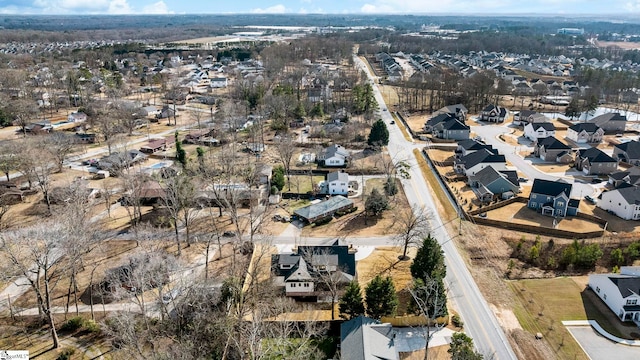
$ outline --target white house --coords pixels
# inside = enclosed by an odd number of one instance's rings
[[[602,193],[601,198],[596,205],[604,210],[612,212],[619,217],[628,220],[640,220],[640,189],[634,186],[629,186],[607,191]]]
[[[555,126],[551,123],[528,123],[524,128],[524,136],[528,139],[532,141],[536,141],[548,137],[555,137]]]
[[[341,146],[336,144],[334,144],[322,150],[317,156],[317,161],[321,166],[330,167],[344,167],[350,154],[348,150]]]
[[[576,143],[597,143],[601,142],[604,135],[604,130],[593,123],[578,123],[568,128],[566,138]]]
[[[637,325],[640,321],[640,267],[629,267],[623,266],[620,270],[620,274],[595,274],[589,275],[589,280],[588,285],[598,296],[618,317],[621,321],[634,321]]]
[[[67,121],[71,123],[82,122],[86,121],[87,120],[87,116],[85,113],[81,112],[73,112],[69,114],[68,117]]]
[[[210,87],[215,88],[224,88],[228,86],[228,79],[225,77],[216,77],[210,79]]]
[[[347,195],[349,188],[348,189],[349,178],[348,174],[344,172],[335,171],[327,174],[326,179],[321,187],[325,193],[332,195]]]

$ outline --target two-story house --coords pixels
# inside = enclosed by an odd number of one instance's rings
[[[595,293],[610,309],[621,321],[633,321],[638,324],[640,320],[640,267],[630,267],[624,266],[620,268],[620,274],[595,274],[589,275],[589,280],[588,285]]]
[[[520,192],[520,188],[517,173],[515,170],[505,170],[499,171],[491,166],[488,166],[477,172],[475,175],[469,176],[468,183],[478,200],[484,203],[489,202],[498,196],[503,196],[510,193],[510,197]]]
[[[548,137],[555,137],[555,127],[552,123],[544,122],[542,123],[528,123],[524,128],[524,136],[528,139],[532,141],[536,141]]]
[[[486,149],[497,154],[497,150],[493,149],[492,145],[486,144],[482,142],[472,139],[467,139],[465,140],[459,141],[455,153],[456,158],[459,158],[481,149]]]
[[[634,166],[626,170],[614,172],[608,175],[608,183],[615,188],[622,186],[626,186],[631,185],[636,186],[640,186],[640,167]]]
[[[608,191],[603,192],[597,204],[597,206],[606,211],[614,213],[617,216],[626,220],[640,220],[640,189],[636,186],[627,185]]]
[[[553,181],[541,179],[535,179],[531,191],[527,205],[527,207],[535,210],[545,215],[557,217],[574,216],[577,214],[580,200],[576,199],[571,199],[572,184],[567,183],[560,181]]]
[[[457,173],[461,173],[468,177],[475,175],[481,170],[490,166],[499,171],[503,171],[507,170],[506,165],[506,160],[504,155],[498,154],[495,153],[486,149],[481,149],[460,158],[454,161],[454,168]]]
[[[331,172],[326,175],[326,180],[320,184],[320,188],[322,193],[332,195],[347,195],[349,190],[349,177],[348,173],[344,172],[334,171],[336,172]]]
[[[468,139],[470,135],[470,127],[465,124],[459,120],[455,119],[452,119],[445,122],[442,122],[434,126],[433,130],[433,134],[438,138],[450,140],[461,140]]]
[[[610,174],[616,172],[618,168],[618,161],[605,153],[599,149],[593,147],[588,149],[580,149],[576,155],[575,166],[576,169],[582,171],[587,175],[597,175]]]
[[[534,145],[534,155],[545,161],[564,163],[569,163],[573,162],[572,149],[567,145],[554,137],[547,137],[542,139],[537,140]]]
[[[507,109],[496,105],[490,104],[483,109],[479,117],[480,121],[493,122],[499,123],[503,123],[508,113]]]
[[[524,120],[528,118],[530,116],[537,113],[535,112],[537,111],[529,110],[521,110],[521,111],[514,113],[513,120],[513,124],[516,125],[526,125],[526,123],[523,124]]]
[[[636,166],[640,165],[640,142],[635,140],[615,145],[613,151],[613,157],[619,160]]]
[[[588,120],[589,123],[594,123],[599,127],[603,129],[606,134],[615,134],[624,133],[627,121],[627,117],[626,116],[616,112],[611,113],[607,113],[600,115]]]
[[[566,138],[574,142],[579,144],[584,143],[600,143],[604,135],[604,130],[596,125],[595,123],[578,123],[573,125],[568,128]]]
[[[347,245],[343,245],[337,240],[330,245],[306,246],[299,246],[291,253],[284,253],[272,255],[271,266],[274,284],[278,287],[283,288],[286,296],[308,298],[320,298],[327,295],[329,289],[327,287],[336,284],[345,285],[355,279],[356,271],[355,250]],[[332,281],[326,281],[330,277]]]

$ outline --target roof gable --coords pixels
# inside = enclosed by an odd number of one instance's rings
[[[542,179],[535,179],[532,187],[531,194],[538,194],[556,197],[563,193],[564,193],[566,197],[570,197],[571,192],[572,188],[572,184],[567,183],[559,181],[553,181]]]

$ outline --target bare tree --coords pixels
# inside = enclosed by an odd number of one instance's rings
[[[36,298],[40,315],[46,320],[50,328],[54,348],[58,348],[60,344],[56,328],[52,306],[52,292],[63,277],[62,275],[66,270],[62,242],[66,241],[68,237],[66,229],[58,222],[42,222],[34,226],[14,231],[0,233],[0,252],[6,261],[5,265],[17,272],[27,281]]]
[[[44,200],[47,207],[47,213],[51,216],[51,178],[52,168],[51,164],[53,160],[50,153],[46,151],[45,145],[36,138],[26,139],[22,142],[23,148],[18,155],[18,171],[26,177],[30,186],[36,184],[43,194]]]
[[[287,176],[288,190],[291,191],[291,180],[290,176],[291,164],[293,156],[297,150],[294,137],[289,134],[285,134],[278,139],[276,143],[276,148],[278,157],[284,168]]]
[[[45,148],[49,153],[55,162],[56,166],[56,171],[58,172],[62,171],[63,164],[67,156],[72,152],[74,145],[74,140],[73,136],[63,132],[54,131],[50,134],[42,136],[40,138]]]
[[[420,244],[421,240],[430,232],[430,225],[431,213],[424,207],[415,205],[411,207],[410,211],[401,211],[397,218],[399,225],[400,233],[395,237],[396,242],[403,247],[403,254],[398,258],[401,260],[408,260],[407,251],[409,246]]]
[[[426,320],[426,325],[422,330],[422,334],[426,342],[424,360],[428,360],[429,342],[437,332],[446,326],[447,322],[438,322],[437,318],[447,315],[446,300],[446,292],[443,288],[443,283],[441,279],[431,278],[427,276],[426,281],[419,279],[414,281],[414,283],[408,290],[412,297],[416,312]]]
[[[162,180],[161,185],[164,191],[162,200],[172,219],[175,233],[175,238],[178,248],[178,255],[181,255],[181,247],[179,231],[179,223],[182,223],[186,231],[186,238],[187,246],[190,246],[191,242],[190,234],[192,222],[197,216],[198,212],[195,199],[195,188],[191,178],[187,175],[183,173],[177,173],[173,176],[170,176]]]

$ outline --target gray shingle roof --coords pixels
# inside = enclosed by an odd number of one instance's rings
[[[620,195],[628,202],[626,203],[631,204],[640,205],[640,190],[639,188],[634,186],[635,187],[630,187],[620,188],[611,191],[618,191]]]
[[[593,123],[577,123],[568,128],[578,133],[584,131],[591,134],[594,133],[600,128],[597,124]]]
[[[556,137],[548,137],[538,140],[538,146],[540,147],[544,147],[545,149],[564,150],[568,150],[572,149],[569,146],[555,138]]]
[[[331,172],[327,174],[327,181],[329,182],[338,181],[345,182],[345,183],[349,181],[349,178],[348,173],[336,171],[335,172]]]
[[[393,336],[393,330],[390,324],[381,324],[375,320],[364,316],[360,316],[356,318],[341,324],[341,355],[342,359],[357,360],[396,360],[400,358],[395,347]]]
[[[568,183],[557,181],[552,181],[541,179],[535,179],[532,187],[531,194],[539,194],[551,196],[555,197],[559,195],[564,192],[567,197],[570,197],[572,186],[573,185]]]
[[[579,157],[582,159],[588,159],[590,163],[609,163],[613,162],[617,163],[617,160],[608,155],[602,151],[596,148],[592,147],[593,148],[579,150]]]
[[[625,298],[635,293],[636,294],[640,293],[640,277],[636,276],[620,275],[612,275],[608,277],[610,281],[616,285],[621,294],[623,298]]]
[[[299,216],[306,219],[313,219],[319,216],[322,216],[326,214],[329,214],[343,207],[353,204],[353,201],[339,195],[337,195],[325,201],[319,202],[321,203],[314,204],[295,210],[294,213]]]
[[[458,164],[464,164],[466,169],[469,169],[478,164],[483,163],[506,163],[505,155],[495,154],[486,149],[481,149],[465,156],[458,160]]]
[[[632,159],[640,159],[640,142],[633,140],[635,141],[631,141],[616,145],[614,146],[617,148],[623,151],[627,154],[627,160]]]

